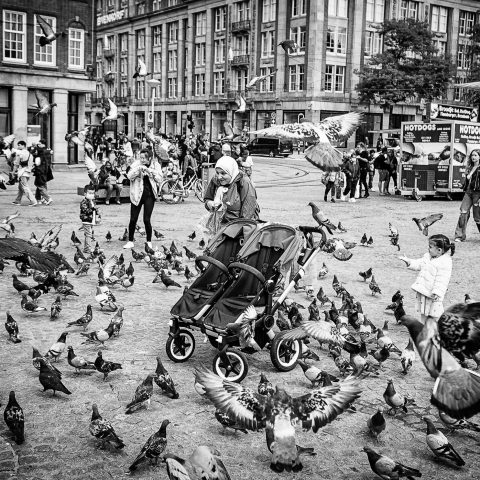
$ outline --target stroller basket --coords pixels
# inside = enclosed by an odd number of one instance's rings
[[[202,262],[208,263],[206,267],[189,288],[171,309],[171,315],[187,319],[193,319],[203,312],[206,307],[211,304],[215,298],[222,290],[229,277],[226,265],[230,264],[236,257],[248,238],[257,228],[256,222],[252,220],[238,219],[229,223],[212,238],[205,250],[204,255],[197,258],[197,265],[201,266]]]
[[[268,300],[269,294],[266,287],[265,281],[273,281],[268,290],[273,292],[274,286],[285,270],[281,266],[290,265],[295,257],[301,237],[298,231],[292,227],[279,224],[267,224],[258,228],[250,237],[239,252],[237,257],[239,261],[230,265],[229,270],[239,272],[235,279],[227,287],[205,318],[204,323],[206,330],[223,330],[227,324],[232,323],[242,314],[246,307],[253,303],[255,307],[270,307]]]

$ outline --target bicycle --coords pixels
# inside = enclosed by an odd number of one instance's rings
[[[169,178],[163,181],[160,186],[158,196],[160,201],[162,201],[168,204],[176,204],[188,197],[192,189],[197,199],[203,202],[204,191],[203,182],[191,168],[191,175],[185,185],[183,182],[184,177],[178,174],[174,174]]]

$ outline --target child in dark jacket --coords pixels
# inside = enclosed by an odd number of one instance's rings
[[[89,184],[84,187],[84,197],[80,204],[80,219],[83,225],[85,239],[83,252],[90,255],[92,252],[92,244],[94,240],[94,235],[93,226],[99,223],[100,213],[95,203],[95,187],[91,184]]]

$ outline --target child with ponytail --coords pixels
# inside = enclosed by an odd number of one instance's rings
[[[421,259],[409,259],[404,255],[397,258],[405,262],[409,269],[419,271],[417,278],[412,287],[416,294],[416,312],[421,315],[421,319],[424,323],[429,316],[438,319],[442,314],[444,310],[443,305],[443,300],[449,285],[452,269],[452,261],[451,256],[454,254],[455,246],[444,234],[433,235],[429,238],[428,251]]]

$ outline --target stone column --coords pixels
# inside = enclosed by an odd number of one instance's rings
[[[12,118],[12,131],[16,136],[16,141],[23,140],[27,140],[28,109],[28,88],[24,86],[13,86],[12,91],[12,108],[11,112]]]
[[[85,96],[87,96],[83,93],[79,95],[78,106],[78,130],[82,130],[85,125]],[[78,163],[83,162],[84,160],[84,146],[78,146]],[[68,96],[67,99],[68,101]]]
[[[52,112],[53,118],[52,127],[52,149],[54,153],[54,164],[67,164],[68,157],[67,152],[67,143],[64,138],[67,129],[68,121],[68,91],[64,89],[55,89],[53,93],[53,102],[57,104],[57,106],[53,108]]]

